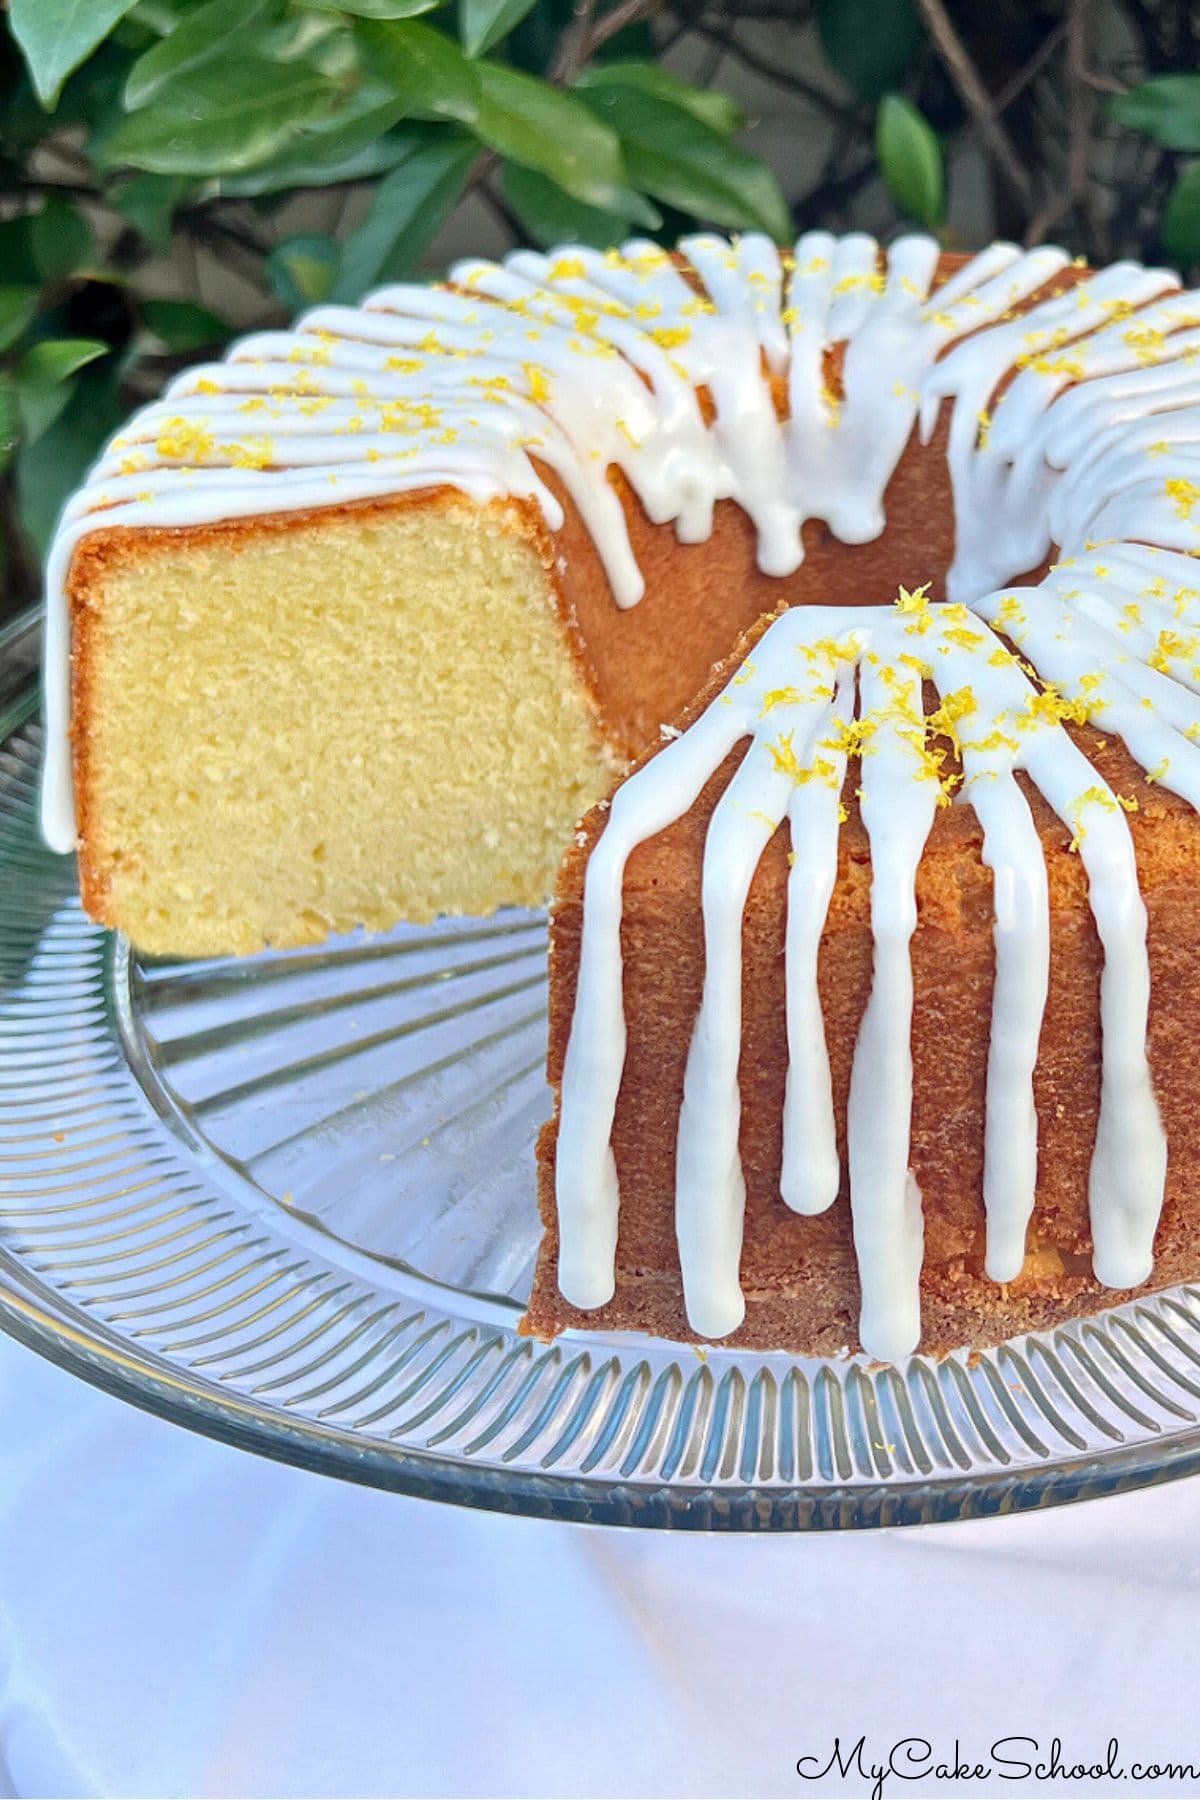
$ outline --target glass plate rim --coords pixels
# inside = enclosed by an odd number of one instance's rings
[[[1039,1466],[927,1477],[899,1484],[872,1482],[776,1486],[635,1480],[620,1475],[580,1478],[474,1463],[414,1446],[364,1439],[348,1442],[342,1429],[299,1416],[294,1419],[151,1354],[142,1355],[82,1310],[74,1315],[61,1297],[0,1248],[0,1329],[30,1350],[93,1386],[164,1420],[240,1449],[335,1479],[467,1507],[576,1523],[718,1531],[863,1529],[961,1521],[1068,1504],[1148,1487],[1200,1473],[1200,1426],[1165,1441],[1153,1439],[1054,1458]],[[21,682],[15,693],[0,694],[0,746],[38,711],[38,684]],[[3,631],[6,648],[39,628],[36,610]]]

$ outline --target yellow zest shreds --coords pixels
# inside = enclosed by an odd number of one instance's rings
[[[150,459],[142,452],[135,452],[121,461],[118,472],[123,475],[131,475],[143,472],[150,466]]]
[[[1176,514],[1180,519],[1189,520],[1197,503],[1200,502],[1200,486],[1185,477],[1167,478],[1164,485],[1164,494],[1174,502]]]
[[[332,339],[318,344],[302,340],[289,351],[287,361],[294,363],[326,367],[332,361]],[[329,334],[323,334],[327,339]]]
[[[1005,750],[1015,755],[1020,751],[1020,741],[998,725],[981,737],[963,741],[961,749],[984,753]],[[989,771],[993,776],[996,771]]]
[[[573,335],[568,341],[568,347],[571,352],[580,356],[601,357],[616,357],[619,353],[615,346],[602,338],[590,339]]]
[[[1194,663],[1200,656],[1200,635],[1182,633],[1165,628],[1159,632],[1155,644],[1147,658],[1150,667],[1162,673],[1171,673],[1171,663],[1190,660]]]
[[[976,649],[986,641],[985,634],[975,628],[974,617],[963,604],[942,606],[936,620],[941,636],[946,643],[965,649]]]
[[[784,308],[780,315],[781,321],[786,327],[798,330],[803,329],[798,307],[792,305]]]
[[[901,652],[897,658],[898,663],[912,670],[923,680],[932,678],[932,666],[925,660],[909,652]]]
[[[160,457],[192,462],[201,462],[211,455],[215,447],[215,442],[212,432],[199,422],[190,421],[179,415],[166,423],[156,441],[155,448]]]
[[[928,630],[932,621],[928,591],[931,584],[927,581],[911,592],[901,583],[894,605],[897,611],[914,619],[914,624],[909,629],[921,634]]]
[[[816,255],[803,265],[796,264],[795,273],[798,278],[803,278],[827,272],[831,266],[828,257]]]
[[[978,703],[973,689],[969,685],[946,694],[936,709],[929,714],[928,729],[931,734],[948,738],[958,752],[963,746],[958,728],[961,721],[977,711]]]
[[[1169,772],[1172,760],[1168,757],[1164,757],[1154,768],[1146,771],[1145,778],[1148,783],[1153,784],[1161,783]]]
[[[275,459],[274,441],[268,437],[241,440],[221,447],[229,456],[233,468],[250,469],[261,469],[273,466]]]
[[[1170,448],[1169,444],[1165,441],[1160,440],[1146,447],[1146,456],[1157,457],[1167,454]]]
[[[623,418],[618,418],[616,422],[616,427],[634,450],[642,449],[642,444],[634,435],[627,421]]]
[[[842,414],[842,398],[830,387],[826,385],[821,390],[820,399],[827,416],[827,423],[832,426],[840,425]]]
[[[1123,340],[1134,352],[1139,364],[1148,365],[1158,362],[1165,347],[1165,333],[1161,327],[1153,327],[1142,324],[1132,326],[1122,333]]]
[[[1081,684],[1086,690],[1074,699],[1067,697],[1054,683],[1047,683],[1041,692],[1031,695],[1023,711],[1013,722],[1019,727],[1031,727],[1039,725],[1057,726],[1065,722],[1082,724],[1088,722],[1096,710],[1104,704],[1096,692],[1102,683],[1102,677],[1095,675],[1084,677]]]
[[[811,643],[801,642],[795,646],[798,652],[810,666],[819,665],[823,668],[832,671],[844,663],[852,661],[857,657],[860,645],[856,640],[856,634],[851,632],[846,639],[840,641],[831,637],[826,637]]]
[[[919,704],[920,692],[918,684],[909,675],[901,675],[890,665],[879,667],[880,680],[888,690],[891,697],[888,707],[880,716],[896,721],[919,724],[924,731],[924,714]]]
[[[850,720],[839,717],[834,721],[829,734],[821,739],[819,747],[850,756],[870,754],[871,741],[877,731],[879,720],[869,713],[861,718]]]
[[[1082,816],[1089,806],[1095,806],[1109,813],[1116,813],[1119,809],[1131,814],[1139,810],[1139,803],[1135,797],[1115,794],[1105,787],[1093,786],[1083,791],[1074,801],[1069,809],[1069,815],[1074,831],[1069,848],[1073,851],[1077,851],[1087,835]]]
[[[755,663],[748,657],[737,674],[731,679],[730,686],[735,688],[744,686],[749,682],[755,672]]]
[[[778,739],[767,745],[776,771],[789,777],[798,787],[821,779],[832,786],[836,784],[837,772],[834,764],[827,758],[817,756],[811,765],[805,766],[800,763],[794,748],[794,733],[786,732],[779,735]]]
[[[1027,615],[1022,604],[1016,595],[1010,594],[1003,599],[997,612],[996,623],[1001,629],[1007,632],[1024,628],[1028,625]]]
[[[768,814],[758,809],[752,809],[747,812],[746,816],[765,826],[768,832],[773,834],[777,827],[777,821],[773,820]]]
[[[838,811],[838,823],[843,824],[849,820],[849,812],[844,803],[839,802]]]
[[[537,404],[542,404],[550,398],[552,389],[549,373],[543,366],[533,362],[526,362],[521,365],[528,384],[530,399]]]
[[[947,752],[939,747],[931,747],[926,741],[923,721],[921,727],[902,730],[898,735],[909,743],[917,758],[916,779],[920,781],[935,781],[939,788],[937,803],[939,807],[947,806],[951,803],[955,789],[961,784],[962,776],[956,771],[947,773],[944,769]]]
[[[764,718],[777,707],[801,704],[809,697],[794,687],[785,687],[768,691],[764,694],[762,710],[760,716]]]
[[[1135,602],[1129,602],[1123,607],[1118,623],[1118,629],[1126,634],[1136,626],[1140,626],[1143,618],[1141,607]]]
[[[993,423],[993,417],[987,409],[983,408],[977,413],[977,448],[982,450],[986,448]]]
[[[874,271],[869,273],[849,274],[840,279],[832,288],[832,297],[864,289],[877,293],[882,293],[886,286],[886,278],[881,271]]]
[[[425,365],[421,358],[396,355],[390,355],[385,359],[384,366],[386,370],[404,373],[418,373]]]
[[[550,281],[580,280],[586,278],[586,268],[582,258],[562,256],[556,259],[549,267],[548,276]]]
[[[657,345],[665,350],[671,350],[679,348],[691,340],[691,328],[685,325],[671,327],[657,327],[648,334]]]
[[[715,314],[716,310],[715,304],[710,300],[701,296],[696,296],[682,303],[679,310],[682,317],[694,317]]]
[[[195,384],[195,390],[197,394],[208,395],[216,395],[222,391],[219,384],[207,378],[199,378]]]
[[[633,317],[639,321],[644,322],[660,317],[663,311],[661,301],[653,300],[643,300],[633,310]]]

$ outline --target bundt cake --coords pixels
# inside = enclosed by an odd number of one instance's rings
[[[1190,1001],[1200,970],[1200,518],[1199,300],[1163,270],[1078,268],[1056,248],[942,258],[931,239],[808,235],[785,257],[762,237],[531,254],[455,267],[445,287],[389,287],[356,309],[324,307],[185,376],[120,434],[66,513],[48,567],[44,827],[51,844],[79,848],[84,903],[147,950],[199,954],[307,941],[333,930],[541,900],[566,842],[552,918],[550,1068],[556,1107],[539,1149],[545,1238],[526,1328],[545,1334],[579,1322],[811,1351],[856,1345],[881,1358],[994,1340],[1088,1310],[1109,1295],[1200,1275],[1200,1117],[1190,1087]]]

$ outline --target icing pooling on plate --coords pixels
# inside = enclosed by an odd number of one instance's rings
[[[551,532],[563,522],[548,470],[580,509],[622,608],[638,604],[643,587],[610,469],[627,478],[649,516],[691,543],[708,537],[717,500],[734,499],[755,522],[761,568],[784,577],[800,566],[804,521],[823,519],[843,542],[867,542],[883,529],[885,488],[914,429],[927,440],[946,405],[957,545],[947,591],[979,615],[951,632],[1001,629],[1068,701],[1120,734],[1153,777],[1200,803],[1200,610],[1192,577],[1200,523],[1200,300],[1163,272],[1120,263],[1054,298],[1031,301],[1068,263],[1062,250],[994,244],[931,292],[939,251],[931,238],[901,237],[884,256],[870,237],[808,233],[786,257],[761,235],[683,241],[695,283],[659,247],[636,240],[609,254],[579,247],[457,265],[447,287],[390,286],[356,308],[318,307],[288,332],[260,332],[233,345],[223,362],[188,371],[118,434],[64,514],[47,569],[45,836],[62,851],[76,842],[69,750],[69,561],[78,542],[100,528],[186,526],[450,486],[480,504],[510,496],[537,507]],[[559,1161],[564,1292],[580,1306],[600,1305],[610,1292],[619,1193],[609,1140],[626,1032],[616,983],[623,863],[636,843],[685,809],[734,741],[755,742],[713,821],[703,900],[709,967],[680,1127],[679,1242],[693,1324],[719,1336],[740,1318],[736,1048],[728,1037],[741,985],[736,926],[768,823],[787,817],[796,849],[787,898],[788,1067],[782,1190],[795,1211],[818,1212],[837,1194],[838,1170],[816,979],[817,949],[836,869],[838,787],[866,695],[880,743],[863,764],[864,811],[874,864],[875,995],[864,1022],[851,1098],[851,1167],[867,1346],[894,1355],[914,1336],[921,1205],[907,1166],[912,879],[936,798],[909,719],[885,716],[875,663],[901,626],[890,612],[838,613],[835,664],[815,691],[784,703],[789,760],[818,752],[830,780],[797,782],[740,704],[713,710],[619,794],[590,868],[583,969],[564,1091]],[[1105,955],[1103,1104],[1091,1186],[1098,1275],[1115,1286],[1143,1279],[1161,1194],[1163,1146],[1145,1063],[1145,921],[1125,822],[1054,720],[1054,731],[1029,733],[1011,767],[963,744],[996,892],[996,1022],[988,1068],[987,1272],[1004,1281],[1019,1269],[1037,1172],[1032,1076],[1045,993],[1048,933],[1045,870],[1014,769],[1033,778],[1078,833]],[[1021,670],[977,661],[952,637],[941,661],[998,714],[1027,703]],[[886,1116],[860,1131],[856,1095],[888,1069]],[[1035,590],[1002,588],[1058,545],[1060,564]],[[828,352],[844,347],[840,382],[830,387]]]
[[[961,795],[976,808],[995,891],[995,976],[985,1129],[986,1269],[995,1281],[1020,1273],[1037,1180],[1037,1125],[1032,1078],[1049,981],[1049,903],[1042,845],[1016,774],[1028,776],[1070,830],[1087,874],[1090,904],[1103,951],[1101,1104],[1088,1188],[1096,1277],[1103,1285],[1126,1289],[1148,1279],[1166,1172],[1166,1146],[1145,1053],[1149,981],[1145,914],[1124,806],[1064,729],[1063,719],[1092,718],[1115,731],[1163,784],[1200,802],[1200,753],[1189,734],[1200,719],[1195,693],[1182,691],[1172,717],[1152,717],[1136,702],[1155,673],[1116,649],[1098,666],[1090,625],[1075,633],[1069,606],[1029,635],[1059,644],[1055,685],[1038,687],[987,622],[1038,608],[1042,594],[986,596],[977,611],[902,593],[898,608],[795,608],[773,623],[730,683],[689,728],[622,783],[587,866],[576,1008],[563,1072],[557,1164],[561,1291],[569,1302],[592,1309],[613,1296],[619,1193],[610,1139],[625,1056],[621,940],[623,869],[633,849],[685,813],[732,748],[747,739],[749,748],[712,813],[702,863],[705,986],[688,1056],[677,1143],[676,1224],[688,1319],[701,1336],[723,1337],[745,1316],[739,1274],[745,1189],[738,1155],[742,921],[747,892],[765,845],[786,817],[797,849],[788,884],[786,995],[789,1065],[783,1139],[783,1200],[800,1213],[824,1211],[839,1191],[831,1083],[816,983],[816,953],[837,871],[838,811],[848,749],[860,754],[862,816],[871,847],[872,984],[853,1059],[847,1122],[850,1199],[861,1292],[860,1341],[870,1355],[893,1361],[918,1347],[923,1236],[920,1196],[910,1169],[912,975],[909,945],[917,923],[916,872],[938,803],[951,797],[943,768],[948,738],[961,761]],[[1139,584],[1155,553],[1131,552],[1127,580]],[[932,681],[941,704],[926,717],[922,681]]]

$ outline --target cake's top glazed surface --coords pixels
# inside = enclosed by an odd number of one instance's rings
[[[319,307],[289,332],[260,333],[233,344],[224,362],[188,371],[118,434],[66,511],[47,568],[45,835],[63,851],[76,840],[67,734],[70,703],[65,585],[74,544],[96,528],[185,526],[450,485],[481,501],[511,495],[536,503],[552,530],[562,513],[538,468],[555,471],[599,547],[617,605],[635,605],[643,588],[610,469],[620,470],[654,522],[672,522],[681,541],[704,540],[718,499],[735,499],[755,522],[763,571],[785,577],[801,564],[803,521],[822,518],[845,543],[869,542],[882,531],[884,491],[916,423],[929,436],[942,398],[954,401],[950,453],[958,541],[949,597],[967,600],[1041,561],[1051,545],[1050,492],[1061,485],[1076,499],[1070,526],[1120,498],[1153,516],[1156,543],[1180,537],[1165,478],[1186,479],[1187,454],[1173,438],[1163,461],[1095,454],[1100,434],[1159,410],[1163,366],[1200,344],[1200,299],[1176,293],[1174,276],[1122,263],[1014,316],[1069,263],[1062,250],[993,245],[933,291],[939,248],[929,237],[900,238],[883,258],[873,238],[810,233],[786,256],[763,237],[694,236],[681,245],[692,279],[658,246],[640,241],[606,254],[579,247],[455,267],[448,286],[384,288],[358,308]],[[1018,373],[991,430],[987,410],[999,381]],[[835,385],[829,376],[832,347],[845,346]]]

